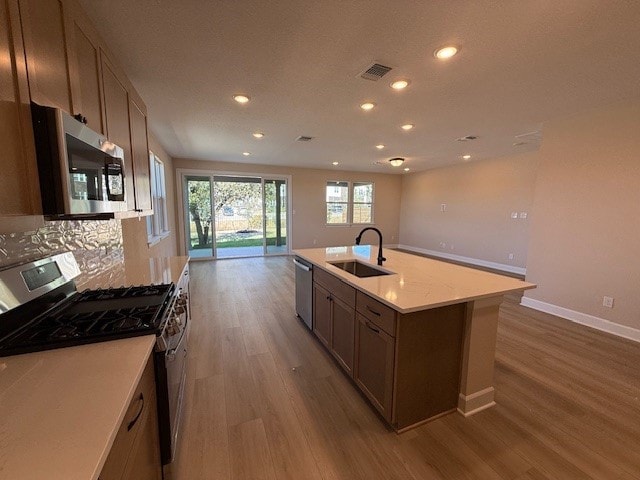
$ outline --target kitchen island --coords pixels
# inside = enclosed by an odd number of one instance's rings
[[[385,250],[386,260],[381,268],[376,265],[377,246],[354,246],[295,250],[295,254],[313,264],[314,332],[373,405],[394,429],[402,431],[456,409],[466,417],[494,405],[493,371],[499,307],[504,294],[535,288],[533,283],[397,251]],[[341,268],[339,264],[353,260],[383,271],[383,275],[361,278]]]

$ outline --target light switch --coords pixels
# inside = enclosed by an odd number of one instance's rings
[[[441,205],[441,212],[445,212],[447,208],[447,204],[443,203]]]
[[[513,219],[517,219],[518,217],[518,212],[511,212],[511,218]]]

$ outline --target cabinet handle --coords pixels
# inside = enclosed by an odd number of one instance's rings
[[[331,296],[327,296],[326,299],[330,301],[332,300]]]
[[[367,310],[373,314],[377,316],[381,316],[381,314],[373,310],[367,305],[366,306]]]
[[[128,423],[127,430],[129,431],[134,427],[142,413],[144,409],[144,398],[143,393],[141,393],[139,399],[140,403],[141,401],[141,406],[139,411],[132,421]]]
[[[378,334],[380,333],[380,330],[373,327],[369,322],[365,322],[365,325],[371,330]]]

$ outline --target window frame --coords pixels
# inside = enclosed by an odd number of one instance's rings
[[[375,223],[374,217],[375,203],[375,182],[368,180],[357,180],[353,181],[339,180],[326,180],[324,188],[325,208],[325,225],[331,227],[336,226],[341,227],[345,226],[364,225],[374,225]],[[354,189],[355,185],[366,185],[370,184],[372,189],[371,198],[371,217],[369,222],[354,222],[353,216],[355,204],[368,204],[368,202],[355,202],[354,197]],[[329,204],[342,204],[346,205],[347,211],[346,222],[342,223],[328,223],[327,218],[328,208]],[[331,202],[327,200],[327,188],[333,184],[338,184],[340,183],[347,184],[347,202]]]
[[[147,217],[147,241],[150,246],[157,244],[159,241],[169,236],[171,232],[169,227],[167,205],[166,173],[165,164],[160,158],[149,150],[150,181],[152,205],[153,213]]]

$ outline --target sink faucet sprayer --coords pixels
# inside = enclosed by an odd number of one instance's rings
[[[372,227],[367,227],[363,229],[358,235],[355,240],[356,245],[360,245],[362,235],[365,231],[370,230],[377,232],[379,239],[379,247],[377,261],[377,265],[381,266],[386,259],[383,255],[382,250],[382,242],[383,244],[382,234],[378,228]]]

